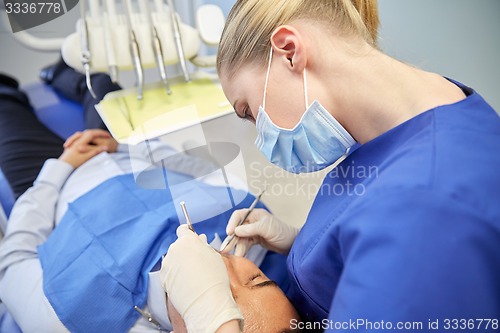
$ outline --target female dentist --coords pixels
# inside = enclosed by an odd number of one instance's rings
[[[236,253],[243,254],[249,245],[258,242],[270,249],[288,254],[288,268],[293,285],[287,294],[305,322],[301,325],[291,323],[291,328],[313,328],[331,331],[366,331],[390,329],[420,331],[435,330],[498,331],[500,315],[500,145],[500,118],[478,93],[462,84],[402,63],[382,53],[376,46],[377,22],[376,0],[239,0],[228,17],[219,48],[218,69],[224,91],[239,117],[255,122],[258,131],[257,146],[271,162],[291,172],[313,172],[337,164],[326,177],[303,228],[298,232],[263,210],[255,210],[244,225],[235,227],[246,211],[234,212],[226,231],[239,237]],[[182,266],[174,271],[182,278]],[[182,301],[178,295],[173,303]]]

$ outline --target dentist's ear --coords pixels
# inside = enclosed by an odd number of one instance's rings
[[[302,74],[307,62],[307,56],[303,39],[298,30],[291,26],[287,25],[283,25],[277,28],[276,28],[271,37],[271,42],[273,49],[275,59],[279,59],[288,62],[287,66],[292,71]]]

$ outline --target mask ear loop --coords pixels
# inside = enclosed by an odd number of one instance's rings
[[[267,90],[270,73],[271,64],[272,62],[273,52],[272,45],[270,49],[269,61],[266,76],[264,90],[262,106],[265,111],[266,108],[266,102]],[[306,111],[309,106],[308,95],[307,76],[307,72],[305,67],[304,69],[303,75],[304,85],[305,106]]]
[[[308,109],[309,105],[308,98],[308,94],[307,79],[306,68],[304,68],[303,76],[304,82],[304,90],[305,102],[305,106],[306,110]]]
[[[269,79],[271,65],[273,53],[273,49],[271,45],[270,52],[269,61],[266,75],[264,91],[263,100],[262,106],[265,111],[266,96],[267,94],[268,81]]]

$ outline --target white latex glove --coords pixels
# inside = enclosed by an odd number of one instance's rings
[[[226,228],[226,233],[229,235],[235,234],[237,236],[229,244],[223,252],[228,253],[234,248],[234,255],[240,256],[244,256],[253,245],[259,244],[268,249],[283,254],[288,254],[295,239],[300,230],[282,222],[276,218],[265,209],[254,209],[242,226],[235,227],[247,213],[249,209],[242,209],[234,212],[231,217]]]
[[[243,317],[232,295],[227,271],[220,254],[215,251],[208,243],[205,235],[197,235],[188,229],[186,224],[177,229],[178,240],[171,245],[167,254],[163,260],[160,275],[163,287],[173,305],[184,319],[188,332],[196,333],[201,332],[213,333],[223,324],[232,320],[239,320],[241,331],[243,327]]]

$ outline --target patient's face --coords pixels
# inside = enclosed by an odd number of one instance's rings
[[[230,255],[221,254],[225,264],[229,277],[232,293],[235,300],[243,314],[245,321],[244,333],[254,332],[271,333],[276,333],[290,328],[290,320],[299,318],[298,314],[279,287],[265,275],[257,266],[247,259]],[[187,332],[184,323],[180,315],[169,301],[168,306],[168,311],[175,333]]]

